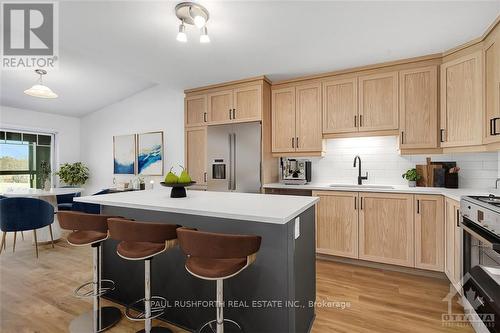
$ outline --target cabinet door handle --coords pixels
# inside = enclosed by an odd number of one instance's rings
[[[401,144],[404,144],[404,131],[401,131]]]
[[[299,139],[300,138],[296,137],[296,148],[299,148]]]
[[[363,197],[360,197],[360,210],[363,210]]]
[[[357,127],[357,115],[355,115],[354,118],[354,127]]]
[[[457,227],[460,227],[460,212],[458,208],[456,211],[456,223]]]
[[[235,110],[233,107],[233,121],[236,117],[235,116]]]
[[[204,182],[207,182],[207,172],[204,172]]]
[[[364,126],[362,124],[362,115],[359,115],[359,127],[360,127]]]
[[[495,117],[490,120],[490,134],[494,136],[499,135],[500,133],[497,133],[496,125],[497,121],[498,120],[500,119],[499,117]]]
[[[293,136],[291,140],[292,144],[292,148],[295,148],[294,140]]]
[[[204,112],[203,119],[204,117],[204,122],[207,122],[207,112]]]
[[[357,210],[357,197],[354,197],[354,210]]]
[[[417,214],[420,214],[420,200],[417,200]]]
[[[440,142],[445,142],[444,135],[445,129],[440,129]]]
[[[232,109],[229,109],[229,118],[231,121],[232,117]]]

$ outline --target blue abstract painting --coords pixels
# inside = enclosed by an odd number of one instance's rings
[[[136,137],[134,133],[131,135],[113,136],[113,150],[114,154],[113,158],[114,170],[114,174],[135,174],[135,149],[136,145],[135,141]]]
[[[137,154],[138,174],[143,175],[148,175],[163,176],[163,132],[152,132],[148,133],[138,134],[138,149]]]

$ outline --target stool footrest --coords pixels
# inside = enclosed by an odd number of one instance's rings
[[[96,283],[92,281],[83,284],[77,288],[74,292],[75,296],[79,297],[80,298],[90,297],[101,296],[111,291],[115,290],[115,282],[111,280],[103,279],[101,281],[100,290],[98,293],[94,293],[94,287]]]
[[[158,317],[163,314],[166,307],[166,298],[159,296],[153,296],[150,298],[151,304],[151,316],[146,317],[145,311],[141,311],[136,315],[134,315],[130,312],[132,308],[142,303],[142,305],[138,308],[144,309],[145,307],[146,298],[140,299],[126,306],[125,316],[130,320],[135,321],[144,321],[148,319],[153,319]]]
[[[203,333],[203,330],[207,328],[207,327],[211,330],[206,332],[216,332],[217,320],[215,319],[205,323],[201,328],[195,331],[197,333]],[[230,319],[223,319],[224,323],[230,323],[237,327],[238,330],[242,332],[244,332],[240,325],[236,322]]]

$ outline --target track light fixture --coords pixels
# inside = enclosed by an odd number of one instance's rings
[[[207,9],[199,4],[191,2],[183,2],[178,4],[175,8],[176,15],[181,22],[177,36],[177,40],[181,42],[187,42],[187,37],[185,24],[193,25],[200,29],[200,43],[209,43],[210,39],[208,35],[206,24],[209,18],[209,13]]]

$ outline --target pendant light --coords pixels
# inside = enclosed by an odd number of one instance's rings
[[[24,91],[25,94],[35,97],[49,99],[53,99],[58,97],[59,96],[55,93],[48,87],[44,85],[43,84],[42,76],[47,74],[47,71],[46,71],[42,69],[36,69],[35,71],[39,76],[38,82],[30,88]]]

